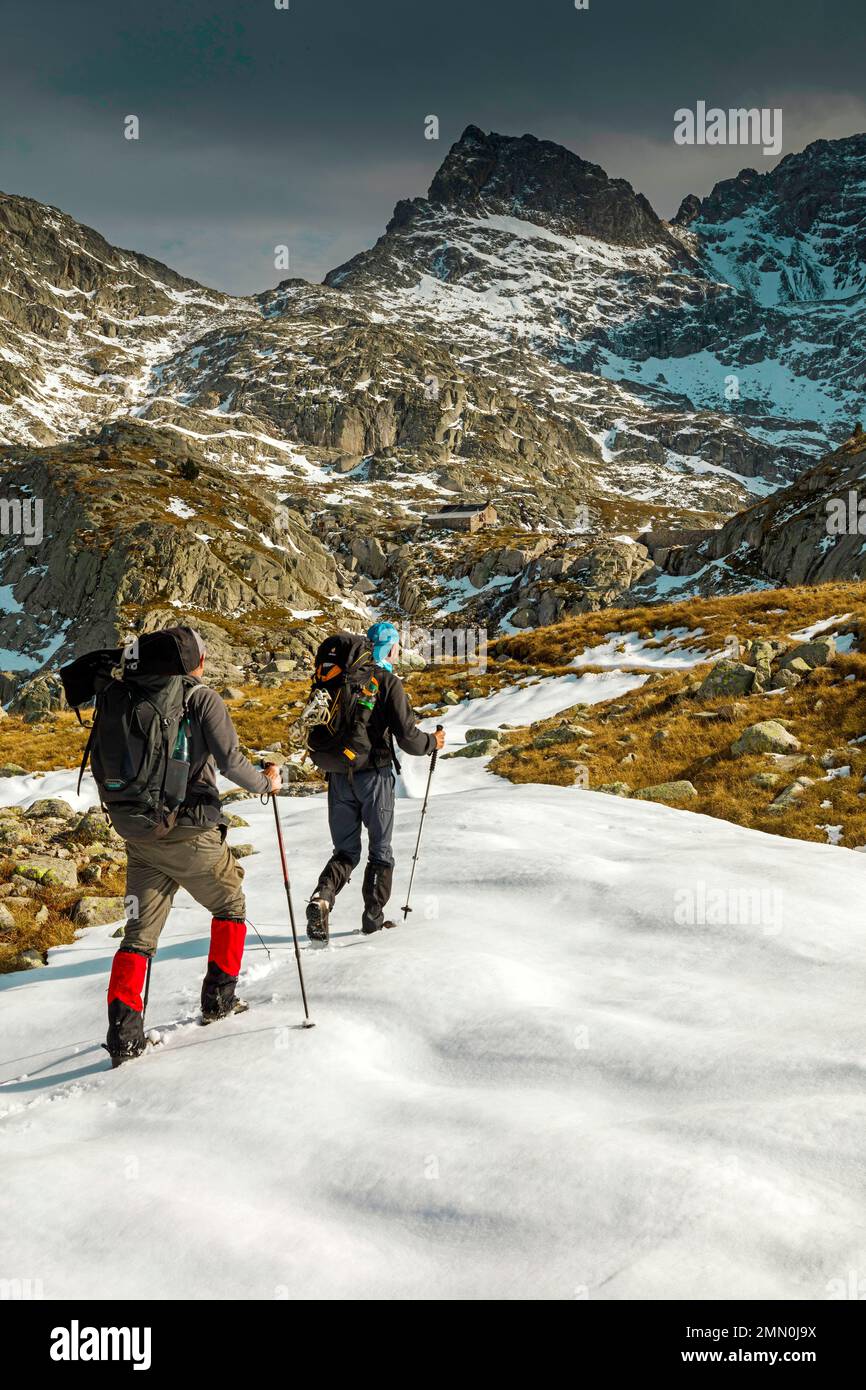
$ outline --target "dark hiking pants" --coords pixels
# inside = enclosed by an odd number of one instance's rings
[[[337,895],[347,882],[362,856],[362,829],[366,828],[368,836],[368,858],[362,890],[364,903],[363,925],[371,929],[381,926],[384,920],[384,908],[390,897],[394,862],[391,844],[393,831],[395,778],[391,765],[348,774],[329,773],[328,794],[329,825],[333,846],[332,855],[319,877],[316,893],[332,906]]]

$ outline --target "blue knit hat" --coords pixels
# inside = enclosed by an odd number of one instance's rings
[[[380,621],[375,623],[368,629],[367,636],[373,645],[373,659],[375,663],[387,670],[392,670],[392,665],[387,658],[392,649],[399,641],[399,633],[394,624],[386,621]]]

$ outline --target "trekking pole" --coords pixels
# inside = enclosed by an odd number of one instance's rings
[[[279,850],[290,921],[305,1017],[302,1027],[311,1028],[315,1026],[314,1022],[310,1019],[298,939],[293,908],[288,869],[278,809],[276,796],[271,794]]]
[[[422,808],[412,865],[406,903],[402,908],[404,922],[412,909],[409,904],[414,878],[415,869],[419,854],[420,843],[430,790],[433,773],[435,769],[438,753],[438,746],[432,754],[425,793]],[[438,733],[444,727],[440,724],[436,726]]]

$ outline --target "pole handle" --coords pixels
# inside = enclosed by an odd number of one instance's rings
[[[431,760],[431,766],[430,770],[432,772],[435,768],[439,751],[438,747],[434,749]],[[444,726],[441,724],[437,724],[436,729],[437,732],[442,731]]]

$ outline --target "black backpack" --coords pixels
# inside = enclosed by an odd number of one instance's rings
[[[96,710],[79,772],[79,787],[89,759],[101,802],[119,833],[128,838],[161,838],[174,824],[187,792],[189,769],[187,696],[196,683],[184,674],[180,650],[159,633],[149,643],[144,636],[133,649],[108,649],[90,653],[60,670],[68,702],[76,708],[92,699]]]
[[[326,639],[317,649],[310,695],[312,708],[321,708],[320,719],[308,728],[306,738],[307,751],[315,765],[322,771],[350,773],[369,767],[372,750],[368,727],[379,693],[379,685],[370,642],[364,637],[340,631]]]

